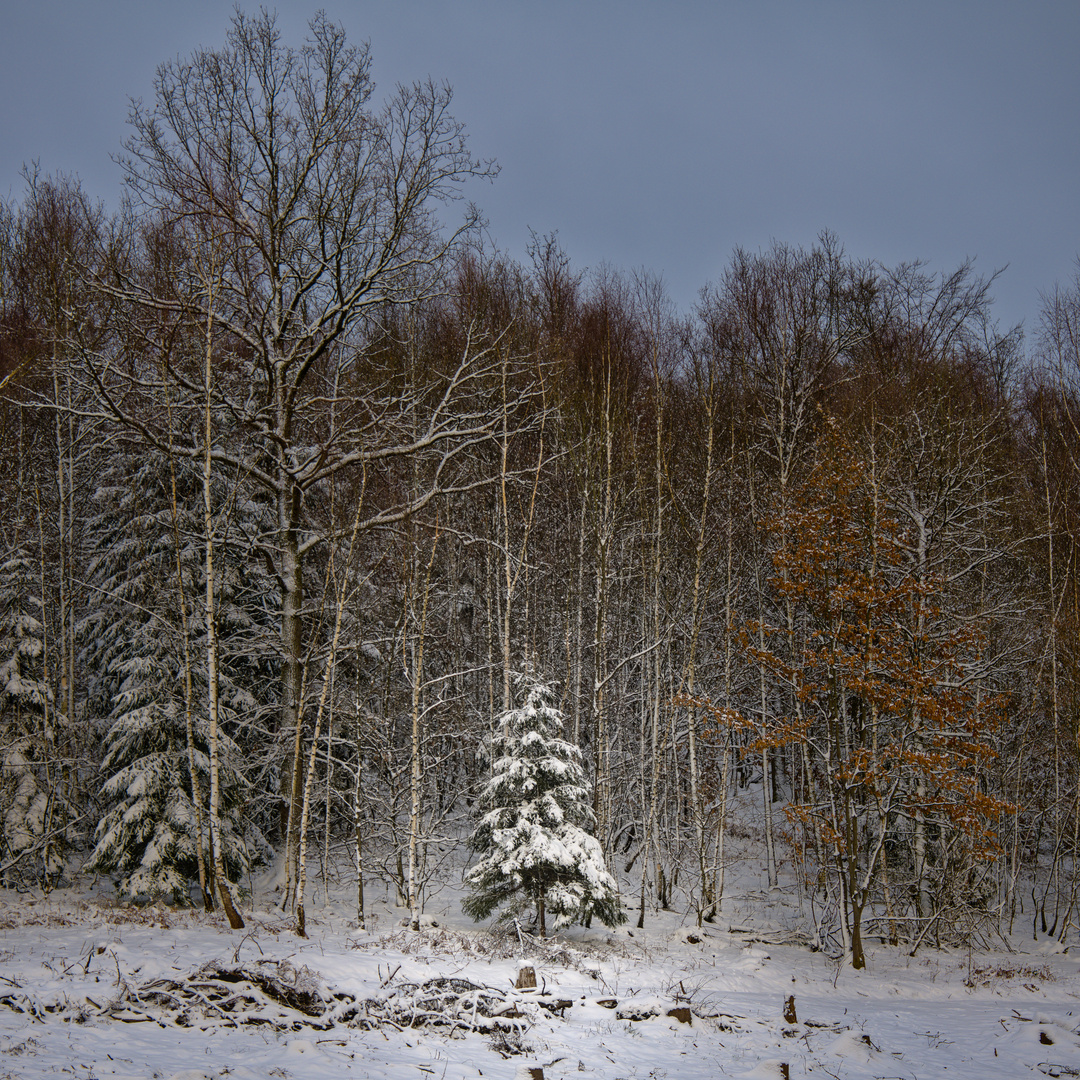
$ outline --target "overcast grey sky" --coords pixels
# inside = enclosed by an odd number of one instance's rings
[[[320,5],[356,40],[369,40],[380,91],[430,75],[455,87],[455,115],[467,125],[475,154],[498,159],[503,171],[494,184],[469,192],[488,216],[493,241],[521,259],[530,233],[555,231],[577,267],[643,268],[662,275],[679,307],[690,308],[700,287],[720,274],[736,245],[758,250],[778,241],[809,246],[822,229],[834,231],[850,255],[890,263],[918,259],[946,272],[970,255],[983,275],[1008,266],[994,289],[1002,325],[1024,320],[1030,334],[1037,320],[1040,292],[1073,278],[1080,246],[1080,2],[1076,0],[860,0],[748,0],[737,2],[570,0],[327,0],[322,5],[283,0],[275,6],[286,42],[300,44],[311,13]],[[222,44],[234,5],[226,0],[0,0],[0,198],[21,197],[21,166],[36,159],[44,172],[76,172],[89,192],[116,206],[121,175],[111,159],[124,139],[128,97],[151,99],[154,71],[160,61]]]

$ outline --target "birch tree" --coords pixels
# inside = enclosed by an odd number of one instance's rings
[[[276,509],[273,531],[247,538],[251,549],[273,571],[280,594],[280,732],[293,732],[304,722],[301,706],[306,635],[304,562],[326,533],[311,513],[311,494],[332,476],[362,465],[377,471],[422,450],[438,451],[418,487],[392,493],[360,525],[361,531],[403,518],[452,485],[453,461],[473,440],[488,436],[494,421],[472,394],[489,354],[468,337],[456,362],[431,373],[422,410],[416,396],[399,397],[395,373],[369,362],[373,315],[438,293],[444,267],[478,219],[470,207],[457,229],[440,230],[435,208],[454,202],[465,179],[495,172],[468,152],[462,125],[452,117],[450,88],[431,82],[399,87],[381,107],[374,104],[368,49],[348,44],[343,30],[321,14],[312,19],[308,41],[299,49],[284,46],[272,14],[255,17],[235,14],[225,47],[160,65],[152,105],[133,104],[123,164],[133,206],[147,221],[173,223],[196,217],[209,221],[224,243],[214,301],[174,280],[141,272],[139,259],[116,260],[98,287],[163,324],[174,318],[210,324],[233,344],[228,361],[217,365],[212,391],[217,415],[229,417],[231,437],[214,439],[210,457],[263,490]],[[170,441],[154,411],[135,403],[160,395],[144,367],[109,350],[86,348],[83,359],[103,413],[163,449]],[[302,757],[296,754],[282,775],[282,833],[299,824]],[[164,368],[178,398],[198,402],[202,387],[189,371],[169,362]],[[172,452],[199,457],[204,447],[193,426],[171,433]],[[298,828],[292,828],[291,859],[295,860]]]
[[[818,424],[817,408],[831,384],[840,376],[840,361],[864,334],[864,310],[874,291],[870,273],[847,259],[834,236],[825,233],[810,251],[778,245],[760,255],[738,250],[720,282],[703,293],[701,314],[719,332],[743,398],[750,438],[744,461],[750,484],[752,513],[759,528],[768,518],[783,523],[796,485],[804,474],[807,453]],[[758,707],[763,776],[763,801],[769,886],[777,884],[772,804],[777,756],[767,732],[776,711],[762,672]],[[775,598],[765,590],[769,552],[763,550],[756,581],[762,622]],[[792,641],[796,618],[789,603],[782,615]],[[783,546],[782,533],[774,541]]]

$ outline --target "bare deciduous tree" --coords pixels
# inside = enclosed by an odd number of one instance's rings
[[[273,15],[235,15],[226,46],[159,67],[154,105],[133,104],[124,165],[134,205],[150,222],[174,235],[191,218],[210,222],[224,249],[213,305],[196,286],[182,243],[166,277],[148,273],[145,258],[116,259],[97,284],[142,314],[144,345],[175,349],[176,325],[211,323],[231,344],[231,355],[217,365],[213,390],[221,430],[211,434],[210,456],[265,492],[275,505],[276,529],[247,541],[273,572],[280,588],[280,731],[291,732],[301,723],[305,627],[304,558],[327,534],[311,511],[310,496],[332,476],[355,465],[379,470],[423,451],[426,460],[417,485],[392,490],[360,530],[405,517],[455,483],[453,458],[491,431],[495,419],[477,403],[476,381],[492,360],[490,344],[467,335],[456,361],[425,373],[422,387],[376,361],[367,347],[388,310],[438,293],[445,263],[478,220],[470,207],[458,229],[441,231],[435,208],[455,200],[466,178],[493,175],[495,169],[469,155],[462,126],[450,114],[450,88],[430,82],[399,88],[382,108],[373,106],[368,48],[348,45],[343,30],[318,14],[302,49],[283,46]],[[195,457],[204,452],[196,424],[178,424],[170,439],[146,399],[155,393],[153,376],[116,347],[87,350],[85,359],[102,411],[159,447]],[[299,822],[301,756],[282,773],[282,829]],[[191,366],[169,356],[163,370],[191,412],[201,389]]]

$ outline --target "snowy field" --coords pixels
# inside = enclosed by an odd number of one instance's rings
[[[120,908],[87,892],[59,891],[45,899],[0,892],[0,1077],[312,1079],[343,1076],[448,1080],[542,1076],[690,1080],[721,1077],[986,1078],[1080,1075],[1080,981],[1075,959],[1059,945],[1018,941],[994,954],[922,951],[914,957],[871,941],[866,971],[855,972],[793,942],[783,931],[785,900],[736,895],[717,924],[700,929],[677,913],[648,914],[646,929],[573,930],[545,943],[520,942],[514,934],[475,927],[460,915],[460,896],[449,889],[428,904],[428,925],[415,934],[400,926],[404,913],[377,889],[368,931],[349,923],[350,891],[344,881],[328,903],[318,883],[309,906],[309,940],[298,939],[266,890],[256,889],[256,909],[245,906],[246,929],[230,932],[222,917],[162,908]],[[540,985],[534,992],[513,990],[522,953],[534,960]],[[794,996],[795,1021],[783,1017],[787,997]]]

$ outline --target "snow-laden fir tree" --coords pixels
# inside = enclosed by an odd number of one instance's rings
[[[511,918],[533,908],[541,937],[546,934],[549,915],[554,930],[595,918],[612,927],[626,920],[614,879],[605,867],[601,846],[589,830],[593,822],[589,789],[578,747],[562,739],[563,716],[553,703],[553,690],[529,671],[516,680],[526,702],[499,717],[489,748],[493,772],[480,797],[480,818],[468,844],[481,858],[465,877],[472,893],[463,903],[463,911],[477,921],[502,908],[501,918]]]
[[[161,897],[184,904],[198,867],[197,845],[202,841],[206,865],[211,865],[205,807],[201,815],[192,797],[190,761],[193,756],[201,792],[209,791],[208,723],[202,715],[194,721],[194,755],[189,755],[186,742],[183,694],[176,692],[182,680],[166,657],[148,648],[112,669],[125,678],[114,700],[116,719],[108,732],[102,770],[107,776],[101,793],[109,805],[94,834],[95,845],[86,869],[116,876],[119,895],[128,901]],[[226,796],[221,815],[223,853],[228,876],[235,881],[243,875],[252,861],[264,861],[268,848],[255,828],[246,828],[241,816],[241,801],[247,789],[240,767],[243,758],[233,741],[219,733],[222,789]]]
[[[185,903],[199,868],[200,844],[204,869],[212,867],[207,802],[210,787],[209,722],[206,716],[207,678],[201,609],[202,573],[197,497],[190,465],[177,460],[178,518],[175,529],[170,506],[172,480],[167,463],[154,455],[137,464],[126,460],[105,474],[94,498],[100,510],[92,525],[100,541],[89,572],[102,600],[81,627],[92,669],[98,672],[94,695],[104,715],[103,814],[96,827],[87,870],[115,876],[119,894],[129,901],[162,897]],[[243,751],[224,731],[219,732],[222,853],[227,875],[237,881],[251,864],[267,860],[271,851],[245,804],[250,794]],[[257,705],[249,687],[254,673],[249,658],[228,656],[219,677],[223,716],[236,731],[240,715],[254,716]],[[233,576],[242,570],[224,559],[223,602],[218,621],[226,626],[239,620],[244,638],[257,639],[256,629],[235,599],[239,590]],[[188,609],[186,662],[177,569],[177,536],[184,579],[183,600]],[[189,665],[192,682],[191,742],[188,738],[185,664]]]
[[[62,869],[62,846],[55,826],[52,775],[61,767],[52,757],[53,694],[45,678],[45,631],[41,615],[40,584],[34,564],[22,549],[13,549],[0,562],[0,784],[0,861],[4,882],[54,880]]]

